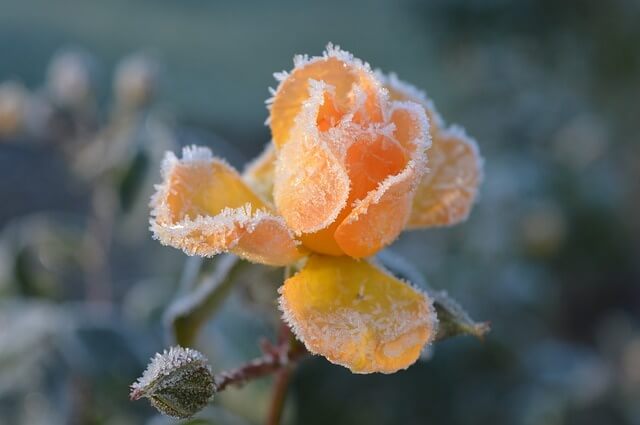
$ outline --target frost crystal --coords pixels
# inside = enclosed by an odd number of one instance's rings
[[[165,415],[177,418],[188,418],[205,407],[215,391],[214,379],[206,358],[199,352],[193,349],[176,346],[155,355],[142,375],[131,387],[130,399],[135,400],[144,397],[148,398],[153,406]]]

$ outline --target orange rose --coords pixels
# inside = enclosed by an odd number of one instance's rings
[[[189,255],[209,256],[228,251],[251,261],[269,265],[302,264],[302,269],[280,288],[280,304],[284,317],[308,350],[359,373],[379,372],[390,373],[411,365],[434,336],[437,322],[431,301],[425,294],[385,272],[368,259],[396,239],[403,229],[453,225],[466,218],[474,201],[482,175],[482,167],[476,144],[458,127],[446,128],[427,96],[393,76],[385,76],[331,44],[322,57],[296,56],[292,72],[277,74],[280,84],[270,101],[270,124],[273,141],[259,158],[250,165],[242,176],[206,148],[186,148],[181,159],[168,152],[163,168],[163,181],[152,201],[151,231],[161,242],[184,250]]]

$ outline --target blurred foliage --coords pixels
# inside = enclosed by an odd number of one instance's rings
[[[295,376],[285,416],[286,423],[323,424],[640,424],[640,155],[637,99],[640,92],[640,3],[633,0],[594,1],[482,0],[278,2],[124,1],[97,2],[28,0],[0,4],[0,174],[0,410],[0,424],[168,424],[143,403],[129,403],[126,389],[144,367],[147,358],[169,343],[163,321],[171,324],[171,298],[186,299],[208,283],[206,274],[223,258],[207,261],[194,289],[180,283],[185,256],[149,240],[147,205],[163,150],[194,143],[205,144],[238,167],[260,151],[269,138],[263,104],[273,71],[289,68],[293,53],[318,53],[329,40],[429,91],[444,116],[465,126],[478,140],[487,164],[481,199],[467,225],[403,235],[391,253],[416,266],[410,281],[424,280],[460,300],[474,318],[491,321],[492,331],[481,345],[471,337],[447,341],[425,355],[425,361],[394,375],[357,376],[318,357],[304,361]],[[258,337],[273,335],[277,272],[252,266],[241,274],[224,304],[206,297],[197,300],[203,311],[218,307],[212,321],[195,317],[201,330],[194,343],[212,362],[215,371],[232,367],[259,354]],[[223,394],[190,424],[249,424],[263,420],[270,382],[263,380]]]

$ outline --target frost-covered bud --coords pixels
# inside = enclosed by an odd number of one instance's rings
[[[186,418],[190,417],[205,407],[215,392],[214,379],[206,358],[199,352],[193,349],[176,346],[155,355],[141,377],[131,387],[130,399],[135,400],[144,397],[148,398],[153,406],[165,415],[176,418]]]
[[[0,136],[9,136],[19,132],[23,125],[25,120],[27,97],[27,93],[23,86],[16,82],[11,81],[0,84]]]
[[[88,54],[81,51],[71,50],[65,50],[55,55],[49,66],[47,74],[47,86],[50,93],[54,100],[60,104],[67,107],[79,107],[85,104],[92,94],[92,85],[90,68],[91,60]]]
[[[119,64],[116,70],[114,82],[114,89],[117,101],[122,106],[135,109],[146,105],[151,101],[156,90],[158,73],[158,68],[156,63],[148,57],[142,54],[135,54],[123,59]]]

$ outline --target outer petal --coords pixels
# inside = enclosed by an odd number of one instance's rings
[[[336,242],[345,253],[351,257],[360,258],[372,255],[396,239],[404,228],[410,215],[415,189],[425,171],[426,158],[425,152],[429,145],[428,125],[424,110],[418,105],[411,102],[395,102],[391,110],[391,119],[395,126],[393,137],[411,154],[410,159],[399,173],[388,177],[374,190],[368,193],[363,199],[356,202],[353,209],[337,228],[334,235]]]
[[[285,265],[297,260],[301,255],[296,242],[282,219],[269,213],[264,203],[244,184],[235,170],[221,160],[213,157],[207,148],[184,148],[183,156],[180,160],[169,152],[165,158],[162,171],[164,184],[157,186],[157,192],[152,199],[151,229],[155,237],[165,244],[181,249],[190,255],[212,256],[224,252],[232,252],[249,260],[271,265]]]
[[[325,95],[331,89],[323,83],[314,82],[311,88],[311,96],[304,104],[301,112],[296,118],[296,123],[290,140],[279,150],[276,165],[274,185],[274,202],[289,227],[298,233],[309,233],[325,228],[333,222],[344,207],[348,198],[350,185],[348,176],[342,165],[321,137],[316,121],[319,111],[326,99]]]
[[[406,368],[415,362],[424,346],[432,340],[435,334],[437,322],[431,300],[424,294],[365,261],[358,261],[345,257],[333,257],[313,256],[299,273],[287,280],[281,289],[280,305],[285,318],[292,327],[298,338],[302,340],[309,351],[324,356],[330,361],[347,367],[356,373],[370,373],[375,372],[390,373]]]
[[[415,101],[423,106],[430,122],[430,131],[433,143],[429,155],[429,172],[423,177],[416,194],[407,228],[412,229],[439,226],[454,225],[467,219],[477,194],[479,185],[482,180],[482,162],[476,142],[467,136],[461,128],[457,127],[446,128],[443,120],[435,108],[433,103],[424,92],[407,83],[400,80],[392,73],[387,76],[376,70],[376,75],[388,90],[391,99]]]
[[[273,141],[276,146],[280,147],[289,141],[291,132],[294,126],[296,118],[309,97],[309,84],[311,80],[322,81],[335,89],[335,103],[331,109],[332,114],[348,111],[356,101],[353,89],[358,86],[372,95],[366,103],[368,118],[378,122],[381,118],[378,99],[380,85],[368,66],[352,56],[351,54],[329,44],[323,56],[310,58],[303,56],[297,56],[294,60],[295,67],[290,74],[284,73],[275,75],[281,82],[274,94],[273,98],[268,101],[270,105],[270,113],[269,124],[271,128]]]
[[[478,188],[482,180],[482,161],[475,141],[467,136],[461,128],[455,127],[440,132],[434,137],[429,157],[429,172],[423,176],[416,192],[410,218],[407,224],[407,228],[411,229],[428,227],[454,225],[465,220],[469,214],[478,192]]]

